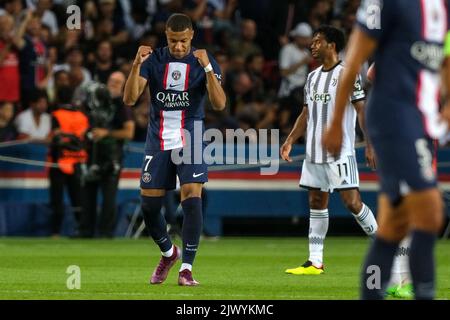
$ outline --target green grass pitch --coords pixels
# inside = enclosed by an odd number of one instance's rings
[[[176,300],[199,299],[203,300],[218,299],[244,300],[249,299],[261,300],[322,299],[358,299],[360,266],[367,249],[369,242],[367,238],[327,238],[325,245],[325,274],[318,276],[297,276],[284,274],[285,268],[298,266],[307,258],[308,246],[307,238],[223,238],[216,241],[202,240],[194,268],[194,276],[202,285],[191,288],[177,286],[177,278],[179,263],[174,267],[165,283],[161,285],[148,285],[148,279],[159,258],[158,250],[151,240],[110,240],[30,239],[8,238],[0,239],[0,299],[152,299]],[[438,279],[437,299],[450,299],[450,240],[440,240],[436,248]],[[67,289],[66,282],[69,276],[66,272],[69,265],[78,265],[81,271],[81,289],[72,290]]]

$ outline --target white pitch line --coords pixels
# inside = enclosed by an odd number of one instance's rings
[[[93,296],[97,295],[108,296],[112,296],[116,295],[123,296],[172,296],[195,297],[224,297],[226,295],[218,294],[212,294],[208,293],[200,294],[176,293],[147,293],[125,292],[82,292],[81,290],[61,291],[53,291],[31,290],[0,290],[0,296],[3,294],[19,294],[54,295],[71,295],[73,296],[78,295]],[[252,295],[236,294],[229,294],[225,297],[238,297],[243,298],[253,299],[257,296]],[[283,299],[299,299],[300,297],[292,295],[277,295],[276,298]],[[258,294],[258,299],[266,297],[273,299],[273,296],[259,296]],[[301,299],[309,299],[302,296]],[[317,296],[316,299],[320,299]]]

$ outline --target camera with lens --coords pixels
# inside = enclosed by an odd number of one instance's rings
[[[115,139],[111,137],[106,137],[98,141],[94,141],[92,131],[93,128],[101,128],[110,129],[112,128],[114,116],[116,111],[116,107],[113,103],[109,90],[104,84],[98,83],[91,83],[86,88],[84,99],[85,109],[90,121],[91,130],[87,132],[88,148],[88,161],[84,176],[84,181],[98,181],[103,175],[115,175],[119,174],[121,166],[120,161],[120,147]]]

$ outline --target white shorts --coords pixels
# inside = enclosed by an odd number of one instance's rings
[[[331,163],[319,164],[312,163],[306,160],[303,163],[301,176],[299,184],[301,188],[319,190],[325,192],[332,192],[335,190],[342,190],[359,188],[359,176],[357,164],[355,157],[356,156],[351,155],[347,156],[342,156],[340,160]]]

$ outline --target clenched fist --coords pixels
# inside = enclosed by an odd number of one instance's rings
[[[140,46],[136,55],[134,62],[134,64],[141,65],[144,61],[148,59],[148,57],[152,54],[153,50],[150,46]]]
[[[198,49],[193,52],[194,57],[196,57],[201,66],[204,68],[210,63],[208,55],[206,50],[204,49]]]

